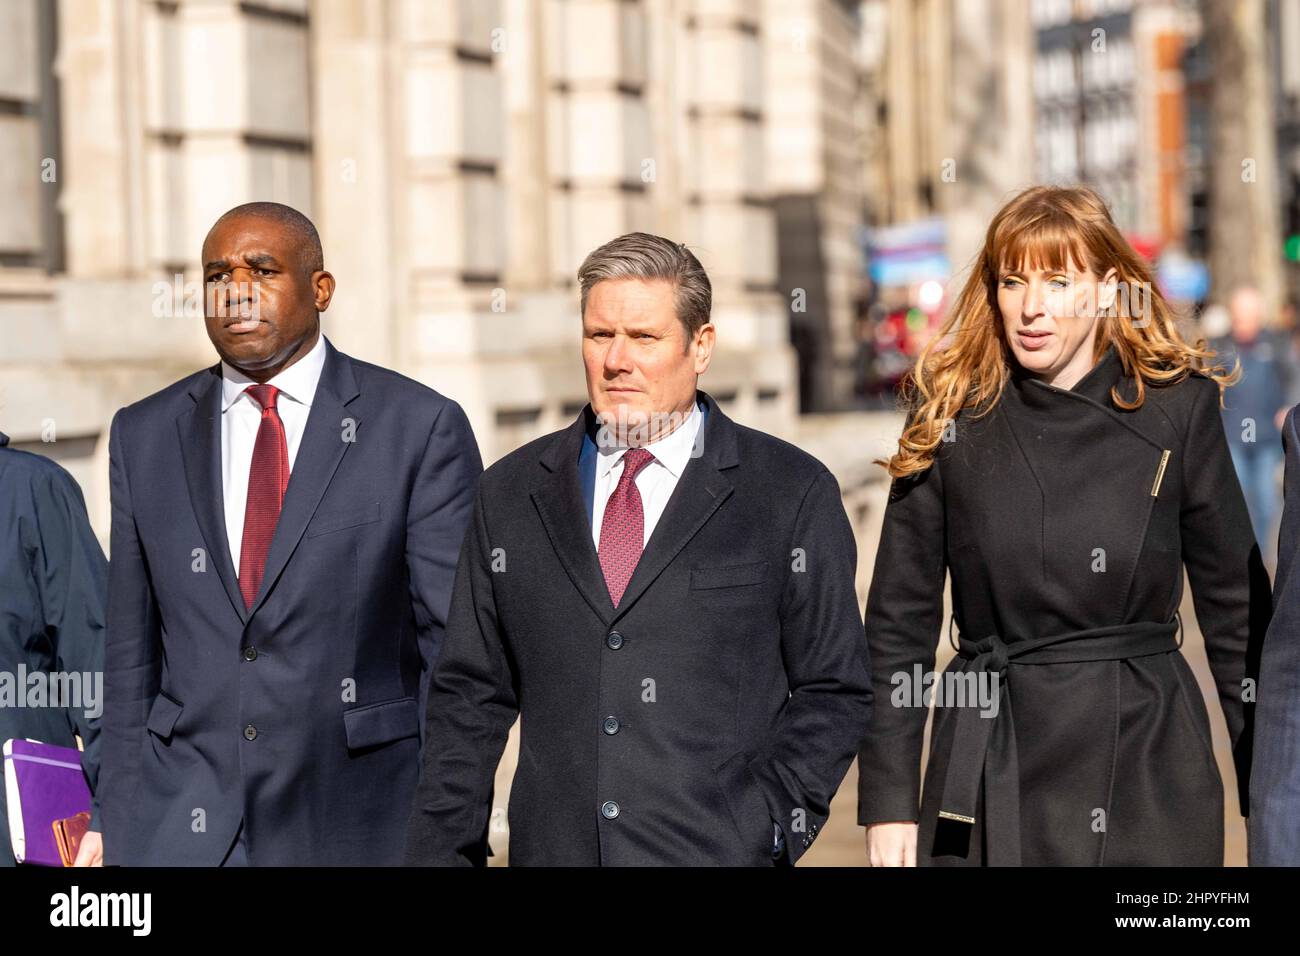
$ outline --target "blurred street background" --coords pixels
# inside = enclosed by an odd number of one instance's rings
[[[800,443],[835,471],[859,539],[859,597],[866,597],[887,483],[880,467],[900,429],[893,388],[943,318],[993,214],[1016,190],[1035,183],[1087,183],[1097,188],[1182,315],[1188,337],[1207,336],[1247,372],[1223,416],[1263,551],[1273,559],[1280,496],[1280,414],[1300,400],[1294,304],[1300,291],[1300,0],[97,0],[0,0],[0,426],[16,446],[55,458],[78,479],[105,547],[108,528],[107,430],[114,411],[216,360],[202,326],[198,253],[205,231],[224,210],[249,200],[280,200],[315,220],[339,289],[323,328],[339,349],[423,380],[467,409],[487,462],[570,421],[585,404],[575,272],[585,253],[618,234],[641,229],[687,242],[711,274],[719,351],[702,384],[734,419]],[[852,770],[807,864],[863,864]],[[1208,697],[1227,790],[1228,862],[1244,863],[1244,841],[1221,713]],[[499,773],[494,843],[502,863],[512,748]],[[1189,602],[1185,650],[1208,694],[1212,686]]]

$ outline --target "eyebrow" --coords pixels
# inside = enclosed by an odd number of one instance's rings
[[[250,268],[263,268],[271,266],[277,266],[281,265],[274,256],[264,253],[255,253],[245,257],[245,261]],[[204,266],[204,272],[216,270],[227,271],[231,268],[229,260],[222,259],[207,262]]]
[[[1036,270],[1028,270],[1032,272],[1036,271],[1042,273],[1054,275],[1056,274],[1073,276],[1075,273],[1071,270],[1067,268],[1047,268]],[[1019,269],[1008,269],[1004,268],[999,270],[1000,275],[1005,277],[1012,276],[1017,276],[1022,277],[1027,273],[1023,270]]]

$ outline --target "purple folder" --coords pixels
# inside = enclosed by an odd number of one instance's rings
[[[62,867],[53,829],[54,821],[70,817],[82,811],[91,811],[91,795],[83,773],[78,749],[13,738],[3,744],[5,790],[12,849],[17,862]]]

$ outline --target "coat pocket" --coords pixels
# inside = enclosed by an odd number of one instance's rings
[[[154,701],[150,709],[145,726],[148,731],[165,740],[171,736],[176,722],[183,710],[182,704],[161,691]]]
[[[376,522],[380,516],[379,501],[349,508],[317,513],[309,524],[305,533],[307,538]]]
[[[690,589],[695,590],[739,587],[762,584],[767,576],[769,562],[763,561],[746,564],[708,568],[696,568],[691,570]]]
[[[745,858],[764,865],[772,865],[771,853],[774,839],[774,827],[770,812],[760,786],[748,767],[752,757],[748,752],[739,752],[715,767],[713,772]]]
[[[359,749],[381,745],[405,738],[419,735],[418,704],[414,696],[375,703],[346,711],[343,715],[348,749]]]

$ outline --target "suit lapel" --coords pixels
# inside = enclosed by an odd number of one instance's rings
[[[347,436],[359,440],[360,409],[347,407],[359,394],[352,371],[351,361],[326,341],[327,355],[285,494],[281,512],[269,549],[261,588],[249,613],[250,618],[259,610],[294,552],[345,454],[354,441],[345,439],[345,419],[350,419]]]
[[[237,572],[232,563],[224,517],[221,459],[220,399],[222,378],[219,365],[209,370],[209,375],[198,382],[190,391],[195,405],[176,419],[191,504],[206,546],[209,560],[216,569],[229,598],[241,620],[246,622],[248,615],[238,585]]]

